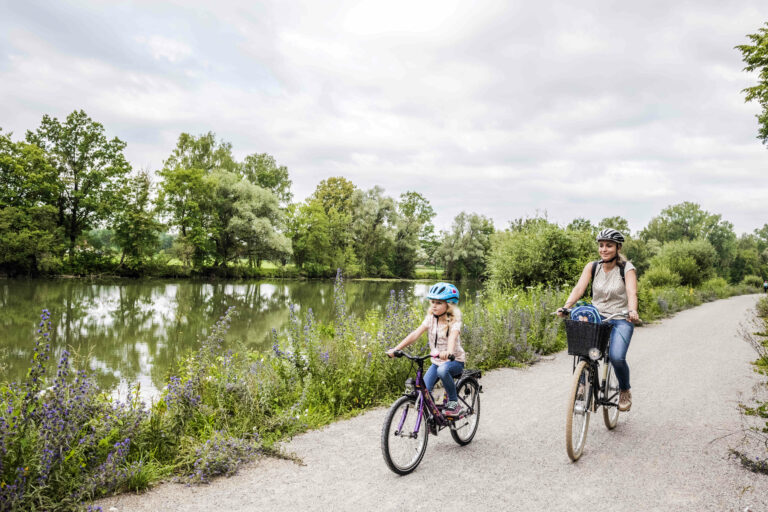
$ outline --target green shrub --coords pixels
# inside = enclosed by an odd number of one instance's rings
[[[746,275],[741,282],[742,284],[756,288],[762,288],[763,283],[763,279],[756,275]]]
[[[678,273],[671,270],[665,266],[656,266],[648,269],[641,278],[639,282],[639,288],[650,288],[674,286],[680,285],[682,278]]]
[[[725,279],[721,277],[715,277],[717,278],[712,278],[702,283],[697,291],[704,301],[711,301],[728,297],[733,295],[733,289]]]
[[[665,267],[681,276],[681,284],[689,286],[696,286],[714,274],[715,264],[717,260],[717,254],[712,244],[703,238],[691,241],[684,240],[668,242],[661,247],[660,251],[651,261],[651,267]]]
[[[578,276],[585,261],[580,260],[575,238],[578,234],[571,234],[554,224],[548,222],[544,219],[529,219],[513,229],[495,233],[491,239],[491,248],[488,264],[491,284],[501,290],[505,290],[542,284],[557,285],[574,279]]]

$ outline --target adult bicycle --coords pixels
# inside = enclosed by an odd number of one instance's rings
[[[609,357],[610,338],[613,325],[604,322],[614,318],[627,317],[627,311],[605,317],[602,323],[565,319],[565,323],[568,346],[568,354],[574,356],[572,382],[567,404],[566,437],[566,450],[570,459],[575,462],[581,457],[585,444],[591,415],[601,407],[606,428],[612,431],[617,425],[620,411],[618,407],[620,388],[614,369]],[[571,310],[563,309],[564,314],[570,314]]]
[[[437,404],[423,381],[424,361],[432,356],[413,356],[399,350],[393,353],[394,357],[405,357],[412,361],[416,369],[415,378],[408,378],[405,383],[405,392],[389,409],[382,428],[381,437],[381,449],[386,464],[392,471],[400,475],[405,475],[414,471],[421,461],[426,451],[429,435],[437,435],[439,431],[448,428],[454,441],[462,446],[470,443],[477,432],[480,414],[480,395],[482,388],[478,380],[482,376],[480,370],[464,369],[460,376],[455,377],[458,400],[462,410],[458,416],[446,416],[443,412],[443,404]]]

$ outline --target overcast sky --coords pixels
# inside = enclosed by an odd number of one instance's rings
[[[744,103],[741,90],[758,79],[742,71],[741,53],[733,49],[768,20],[768,2],[761,0],[726,2],[719,0],[633,2],[600,0],[575,2],[412,0],[139,2],[0,0],[0,127],[19,138],[39,125],[43,113],[62,118],[80,108],[128,144],[126,154],[135,168],[159,169],[181,133],[215,132],[220,139],[231,142],[238,159],[255,152],[268,152],[290,171],[295,199],[304,200],[324,177],[344,176],[363,189],[379,184],[393,198],[410,189],[423,193],[439,213],[435,224],[444,229],[461,210],[487,215],[501,229],[512,219],[544,213],[562,225],[577,217],[624,216],[637,231],[668,205],[690,200],[734,223],[737,232],[750,232],[768,222],[768,151],[756,138],[758,105]]]

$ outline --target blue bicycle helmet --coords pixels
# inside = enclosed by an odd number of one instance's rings
[[[600,324],[602,321],[601,315],[596,307],[590,304],[576,307],[571,310],[571,320],[580,320],[581,317],[586,317],[589,322]]]
[[[426,297],[427,299],[436,300],[442,300],[451,303],[458,303],[459,299],[459,291],[454,285],[444,282],[439,282],[431,287]]]

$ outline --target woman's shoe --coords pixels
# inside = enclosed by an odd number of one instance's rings
[[[627,391],[621,390],[620,394],[618,406],[619,411],[623,412],[630,411],[632,403],[631,390],[625,390]]]

